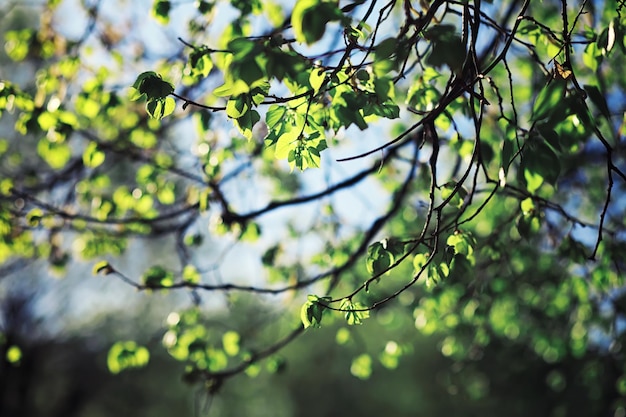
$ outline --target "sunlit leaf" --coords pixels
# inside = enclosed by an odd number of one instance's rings
[[[386,241],[379,242],[376,242],[369,246],[368,249],[366,261],[366,266],[369,273],[373,275],[378,275],[386,271],[394,262],[394,254],[388,249]]]
[[[174,86],[170,83],[162,79],[162,76],[152,71],[147,71],[139,75],[132,87],[141,95],[146,95],[148,101],[162,99],[164,99],[174,91]]]
[[[531,120],[536,121],[545,118],[551,114],[563,99],[565,90],[565,82],[561,80],[554,80],[548,83],[540,92],[535,101],[533,107]]]
[[[163,99],[157,99],[146,102],[146,108],[149,115],[157,120],[169,115],[172,114],[175,108],[175,103],[174,99],[170,97],[167,97]]]
[[[136,368],[141,368],[147,365],[150,357],[148,349],[142,346],[137,345],[137,343],[133,341],[116,342],[109,350],[107,358],[107,365],[110,372],[116,374],[127,369]]]
[[[151,13],[159,23],[163,24],[167,24],[169,21],[169,15],[171,8],[171,2],[166,0],[155,0],[152,8]]]
[[[239,353],[240,349],[240,338],[239,334],[233,331],[227,331],[222,337],[222,342],[225,353],[230,356],[235,356]]]
[[[326,308],[323,304],[330,301],[330,297],[320,297],[313,295],[309,295],[306,302],[302,305],[300,314],[301,320],[305,329],[309,327],[320,327],[323,313]]]
[[[291,22],[297,41],[311,44],[316,42],[321,39],[325,32],[326,24],[330,21],[338,19],[342,14],[337,7],[336,3],[322,0],[297,0],[291,15]]]
[[[560,162],[556,153],[545,143],[540,141],[532,144],[525,150],[522,156],[522,165],[524,177],[526,181],[529,192],[534,192],[542,185],[544,181],[555,186],[560,174]]]
[[[198,284],[201,280],[201,276],[199,272],[195,266],[193,265],[187,265],[183,268],[182,277],[183,281],[193,284]]]
[[[309,82],[314,91],[314,93],[317,93],[323,84],[325,80],[325,74],[323,70],[319,70],[315,69],[310,73],[309,80]]]
[[[362,304],[357,302],[353,302],[347,299],[342,302],[340,309],[345,311],[345,317],[348,325],[358,325],[362,324],[365,319],[369,318],[370,314],[369,310]]]
[[[96,142],[91,142],[87,147],[83,153],[83,162],[86,166],[91,168],[95,168],[101,165],[105,161],[105,156],[104,152],[100,151]]]
[[[167,287],[172,285],[174,281],[174,277],[173,273],[160,266],[152,266],[143,274],[142,279],[143,284],[147,287],[154,287],[158,288]]]

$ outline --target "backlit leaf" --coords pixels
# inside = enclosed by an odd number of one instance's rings
[[[533,106],[531,121],[536,121],[548,117],[555,109],[563,99],[566,85],[564,81],[556,79],[548,83],[540,92],[537,97]]]
[[[150,355],[148,350],[145,347],[137,345],[137,343],[133,341],[116,342],[109,350],[107,358],[107,365],[110,372],[116,374],[124,370],[134,368],[140,368],[146,366],[149,360]]]

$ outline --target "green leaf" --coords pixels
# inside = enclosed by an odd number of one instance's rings
[[[163,0],[156,0],[153,6],[151,13],[159,23],[163,24],[167,24],[169,21],[169,15],[171,8],[171,2]]]
[[[387,240],[374,243],[368,247],[366,262],[366,267],[368,272],[372,275],[379,275],[386,271],[394,262],[394,254],[387,249]]]
[[[309,327],[320,327],[323,314],[325,307],[322,303],[326,303],[330,302],[331,298],[329,297],[319,297],[315,295],[308,295],[307,300],[303,305],[301,309],[301,315],[300,313],[301,320],[305,329]]]
[[[89,95],[85,93],[78,96],[76,103],[76,108],[79,113],[84,116],[89,118],[93,118],[97,117],[101,110],[101,104],[99,101],[92,99]],[[135,98],[134,96],[130,98]]]
[[[450,272],[450,264],[454,256],[454,248],[449,246],[444,250],[438,251],[434,256],[434,258],[427,268],[428,273],[427,286],[433,286],[449,276]]]
[[[300,136],[300,130],[297,126],[293,126],[291,129],[280,136],[276,144],[275,157],[278,159],[283,159],[287,158],[289,154],[298,144],[298,139]]]
[[[390,78],[384,77],[378,77],[373,80],[374,86],[374,91],[378,100],[377,102],[381,103],[387,106],[394,106],[396,105],[394,100],[395,96],[395,86],[393,82]]]
[[[374,74],[378,77],[386,77],[391,71],[396,69],[397,65],[396,59],[391,56],[398,52],[399,46],[398,39],[394,37],[390,37],[380,42],[375,48],[375,57],[373,65]]]
[[[237,332],[231,331],[227,331],[222,337],[222,343],[224,351],[227,355],[231,356],[235,356],[239,353],[240,349],[240,336]]]
[[[7,31],[5,35],[5,40],[4,47],[7,54],[12,60],[18,62],[24,60],[27,56],[29,52],[34,34],[34,31],[30,29],[19,30]]]
[[[175,108],[175,103],[174,99],[170,97],[165,97],[167,98],[161,99],[151,100],[146,103],[146,108],[149,115],[155,119],[159,120],[168,115],[172,114]]]
[[[363,110],[364,116],[371,115],[375,115],[383,117],[390,119],[394,119],[399,117],[400,110],[398,106],[390,102],[386,103],[380,103],[382,104],[372,103],[368,104]]]
[[[236,59],[243,59],[249,57],[254,50],[257,43],[253,40],[243,37],[234,39],[229,42],[227,47],[229,51],[231,51]]]
[[[197,0],[195,4],[196,7],[201,14],[206,14],[213,10],[214,4],[212,1]]]
[[[162,79],[161,75],[151,71],[140,73],[132,87],[137,91],[139,95],[133,95],[133,99],[135,100],[139,98],[144,94],[150,102],[150,100],[162,99],[174,92],[174,86],[170,83]]]
[[[204,47],[193,50],[190,54],[189,59],[189,64],[192,70],[192,75],[199,76],[207,77],[210,73],[213,68],[213,62],[211,59],[209,48]]]
[[[244,115],[250,108],[249,102],[249,98],[243,94],[239,96],[233,97],[227,102],[226,111],[227,116],[231,118],[238,118]]]
[[[142,277],[142,281],[145,286],[149,288],[151,287],[160,288],[167,287],[171,286],[174,282],[174,277],[173,273],[160,266],[152,266],[146,271]]]
[[[522,237],[527,239],[533,234],[539,231],[541,226],[541,222],[540,217],[534,214],[520,215],[517,220],[516,225],[518,232]]]
[[[465,47],[460,38],[459,32],[455,26],[446,24],[441,24],[432,27],[426,31],[425,38],[431,40],[431,49],[426,58],[426,63],[431,66],[439,68],[446,65],[455,72],[459,72],[465,60],[466,52]]]
[[[234,86],[230,83],[226,83],[214,89],[212,93],[214,95],[217,97],[225,97],[233,95],[233,91],[235,91],[235,90]]]
[[[248,57],[250,58],[240,61],[237,65],[233,65],[229,74],[229,76],[246,84],[249,88],[249,89],[256,85],[265,78],[265,73],[254,57]]]
[[[475,261],[473,256],[468,256],[459,253],[454,255],[450,264],[450,275],[453,280],[458,279],[463,279],[469,275],[471,275],[474,270]]]
[[[323,139],[310,139],[313,137],[308,137],[305,141],[304,145],[297,147],[300,153],[301,159],[301,163],[295,165],[301,170],[308,168],[319,168],[321,160],[320,153],[327,148],[327,142]]]
[[[44,213],[42,209],[38,208],[34,208],[27,213],[26,218],[27,224],[32,227],[37,227],[40,223],[44,216]]]
[[[104,152],[100,151],[96,142],[90,142],[83,154],[83,161],[84,165],[91,168],[95,168],[101,165],[105,161],[105,156]]]
[[[241,134],[249,140],[251,140],[253,135],[253,131],[252,130],[254,126],[260,119],[259,113],[255,110],[250,110],[240,117],[235,120],[235,123]]]
[[[340,19],[342,15],[336,4],[337,3],[318,0],[297,0],[291,16],[291,22],[295,36],[297,41],[306,43],[310,45],[316,42],[322,38],[325,32],[326,24],[330,21]]]
[[[563,100],[565,91],[566,83],[562,80],[554,79],[543,88],[538,95],[533,106],[531,121],[537,121],[549,117],[555,110]]]
[[[37,145],[37,151],[40,157],[51,167],[55,169],[60,169],[66,166],[72,156],[72,150],[66,143],[52,142],[46,138],[42,138]]]
[[[358,302],[354,303],[350,300],[346,299],[341,303],[340,309],[345,311],[345,317],[348,325],[358,325],[362,324],[363,320],[369,318],[370,312],[365,306]]]
[[[452,181],[451,181],[444,184],[441,188],[441,197],[444,201],[450,199],[448,205],[449,203],[452,207],[461,208],[465,201],[466,196],[468,195],[468,191],[463,187]]]
[[[544,182],[555,185],[560,174],[560,162],[559,158],[553,150],[543,141],[539,140],[530,144],[523,150],[521,168],[527,184],[527,188],[530,193],[534,193]]]
[[[259,86],[253,88],[250,92],[250,97],[253,105],[257,106],[261,104],[265,99],[269,90],[269,83],[264,82]]]
[[[362,107],[355,107],[352,105],[348,106],[342,106],[334,108],[333,109],[337,118],[339,119],[341,124],[347,128],[353,123],[361,130],[366,130],[368,126],[359,109]],[[355,100],[350,103],[356,105],[357,103]]]
[[[186,265],[183,270],[182,275],[183,282],[184,281],[192,284],[196,284],[200,283],[201,279],[201,275],[200,274],[194,265]]]
[[[413,264],[414,270],[415,273],[419,273],[426,264],[427,264],[428,260],[428,256],[420,253],[415,256],[413,260]]]
[[[524,215],[529,215],[533,213],[536,207],[534,202],[532,198],[529,197],[521,201],[520,206],[521,210]]]
[[[396,65],[394,61],[390,59],[383,59],[381,60],[376,60],[373,64],[373,70],[376,77],[384,77],[389,75],[396,67]]]
[[[41,129],[41,130],[46,131],[56,126],[56,125],[58,121],[56,114],[49,112],[43,112],[37,117],[37,121]]]
[[[602,59],[601,53],[598,48],[596,42],[591,42],[585,49],[583,56],[583,63],[594,72],[596,72],[600,63]]]
[[[280,253],[281,249],[280,245],[274,245],[267,249],[263,254],[261,258],[262,264],[265,266],[270,267],[274,266],[277,255]]]
[[[116,374],[124,370],[132,368],[140,368],[145,366],[148,364],[150,355],[148,349],[142,346],[137,345],[137,343],[133,341],[122,341],[114,344],[109,350],[107,358],[107,365],[110,372]]]
[[[394,37],[390,37],[380,42],[375,48],[375,61],[382,60],[390,57],[397,49],[398,45],[398,40]]]
[[[287,112],[287,107],[281,106],[275,104],[270,106],[266,114],[266,123],[267,127],[271,130],[280,123],[283,122],[284,117]]]
[[[319,90],[324,83],[326,75],[323,69],[314,69],[310,72],[309,81],[309,82],[314,91],[315,95],[316,94],[320,91]]]
[[[160,203],[164,205],[169,205],[173,204],[176,200],[176,194],[175,187],[173,183],[166,183],[158,187],[157,194],[157,198]]]
[[[598,48],[603,56],[608,56],[611,51],[615,45],[616,38],[615,23],[616,21],[620,22],[618,18],[611,20],[609,24],[600,34],[597,41]]]
[[[588,96],[592,102],[606,119],[610,120],[611,116],[606,99],[606,96],[600,90],[597,86],[593,85],[585,85],[584,88]]]
[[[454,249],[454,253],[462,255],[471,260],[473,259],[475,241],[472,235],[468,232],[464,232],[457,230],[455,233],[449,236],[446,242],[446,244]]]

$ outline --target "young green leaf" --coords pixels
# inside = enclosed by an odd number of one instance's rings
[[[104,152],[100,151],[96,142],[90,142],[89,144],[83,153],[83,162],[85,166],[91,168],[95,168],[101,165],[105,161],[105,156]]]
[[[368,247],[366,262],[366,268],[371,275],[379,275],[386,271],[394,262],[394,255],[387,247],[386,241],[379,242],[376,242]]]
[[[146,271],[142,277],[143,284],[147,287],[154,287],[158,288],[167,287],[172,285],[174,281],[174,276],[171,272],[160,266],[153,266]]]
[[[440,24],[428,29],[425,35],[426,38],[431,40],[431,48],[426,58],[426,63],[431,66],[438,68],[446,65],[451,69],[456,72],[460,71],[466,56],[466,50],[458,33],[459,32],[455,26],[446,24]]]
[[[532,144],[525,149],[522,155],[522,161],[521,166],[524,177],[526,181],[528,191],[533,193],[545,182],[555,185],[560,174],[560,162],[559,158],[553,150],[542,140]]]
[[[287,107],[281,106],[275,104],[270,106],[266,114],[266,123],[267,127],[271,130],[275,127],[282,121],[284,117],[287,112]]]
[[[148,71],[139,75],[132,87],[139,93],[139,96],[135,97],[135,100],[144,95],[150,100],[162,99],[170,95],[174,90],[174,86],[170,83],[162,79],[162,76],[152,71]]]
[[[153,16],[159,23],[163,24],[167,24],[169,21],[169,15],[171,8],[171,1],[157,0],[154,4],[151,12]]]
[[[293,126],[291,129],[286,132],[279,137],[276,144],[275,157],[278,159],[284,159],[288,157],[290,152],[297,146],[297,142],[300,136],[300,132],[297,126]]]
[[[376,60],[383,60],[390,57],[397,49],[398,43],[396,38],[391,37],[382,41],[376,46],[374,51]]]
[[[250,109],[249,98],[247,95],[241,95],[239,96],[231,97],[229,101],[227,102],[226,111],[227,116],[231,118],[238,118],[242,116]]]
[[[326,75],[323,70],[324,69],[314,69],[310,72],[309,81],[309,82],[314,91],[315,95],[316,94],[324,83]]]
[[[155,119],[159,120],[168,115],[172,114],[175,108],[175,103],[174,99],[170,97],[167,97],[163,99],[159,99],[151,100],[146,103],[146,108],[149,115]]]
[[[297,0],[291,16],[291,22],[295,36],[297,41],[309,44],[313,44],[323,37],[327,22],[340,19],[342,15],[335,2],[331,2],[322,0]]]
[[[555,79],[548,83],[540,92],[537,97],[533,106],[531,121],[537,121],[548,117],[562,101],[564,96],[566,83],[562,80]]]
[[[183,270],[182,275],[183,282],[184,281],[193,284],[198,284],[201,280],[201,276],[199,272],[195,266],[193,265],[186,265]]]
[[[365,306],[358,302],[354,303],[350,300],[347,299],[342,302],[340,309],[345,311],[345,317],[348,325],[358,325],[362,324],[363,320],[369,318],[370,312]]]
[[[255,110],[250,110],[240,117],[235,120],[235,124],[243,136],[250,140],[252,139],[253,134],[252,130],[254,126],[260,119],[259,113]]]
[[[146,366],[149,360],[150,355],[148,349],[142,346],[137,345],[137,343],[133,341],[116,342],[109,350],[107,358],[107,365],[110,372],[116,374],[126,369],[135,368],[140,368]]]
[[[224,351],[228,356],[235,356],[239,353],[240,349],[240,336],[237,332],[233,331],[227,331],[222,337],[222,343]]]
[[[327,303],[332,299],[329,297],[319,297],[315,295],[308,295],[307,300],[303,305],[301,309],[301,320],[305,329],[309,327],[320,327],[323,314],[325,307],[322,303]]]
[[[585,85],[584,87],[586,92],[588,96],[604,117],[608,120],[610,120],[611,116],[606,99],[606,95],[602,93],[598,87],[594,85]]]
[[[192,75],[196,76],[200,76],[207,77],[210,73],[213,68],[213,62],[210,55],[209,49],[205,47],[201,47],[193,50],[190,54],[189,59],[189,66],[191,67],[191,71]]]

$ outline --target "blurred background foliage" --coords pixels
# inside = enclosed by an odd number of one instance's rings
[[[427,275],[408,291],[394,295],[428,260],[420,253],[372,282],[346,308],[355,310],[394,297],[369,314],[317,311],[324,319],[321,329],[293,330],[304,295],[275,290],[300,283],[331,266],[349,265],[332,287],[333,294],[347,295],[406,253],[402,242],[423,226],[430,181],[427,156],[411,162],[412,154],[400,150],[384,164],[361,162],[360,168],[379,175],[347,196],[290,212],[273,212],[257,222],[256,210],[275,197],[285,200],[348,176],[343,165],[324,165],[325,174],[290,172],[324,163],[314,155],[288,164],[277,161],[281,130],[268,122],[270,147],[264,147],[251,111],[245,121],[240,110],[252,103],[203,97],[220,85],[213,67],[224,70],[229,94],[244,88],[236,80],[258,81],[251,57],[268,53],[264,70],[288,84],[310,68],[292,51],[274,56],[247,41],[228,45],[229,39],[258,32],[256,15],[279,27],[287,15],[278,2],[230,1],[214,7],[212,2],[6,2],[1,5],[3,110],[0,126],[2,168],[0,226],[0,416],[208,415],[229,416],[411,415],[626,416],[626,363],[624,359],[624,182],[617,183],[607,216],[605,240],[596,246],[597,220],[606,199],[606,158],[586,120],[573,123],[567,111],[579,111],[575,87],[558,86],[545,88],[549,58],[560,54],[549,24],[560,25],[560,1],[533,3],[520,38],[530,44],[513,48],[514,78],[505,64],[493,69],[492,78],[515,82],[514,97],[526,119],[536,119],[548,145],[529,134],[526,161],[515,160],[519,138],[506,89],[490,91],[490,100],[508,108],[486,112],[482,168],[493,173],[510,165],[509,186],[492,196],[472,221],[450,231]],[[620,1],[586,2],[575,75],[597,87],[586,88],[601,130],[615,135],[615,163],[624,170],[624,76],[614,69],[623,64],[624,35]],[[398,83],[397,99],[418,112],[432,110],[445,87],[438,71],[458,71],[454,30],[444,24],[427,34],[438,52],[424,56],[425,69],[406,84]],[[353,147],[340,134],[328,140],[333,157],[366,151],[380,144],[356,130],[375,118],[348,110],[365,104],[347,88],[333,92],[332,128],[353,125],[346,135],[364,140]],[[154,120],[159,110],[130,101],[125,91],[141,72],[153,70],[167,75],[162,81],[155,71],[148,94],[171,93],[167,79],[177,79],[175,90],[192,111]],[[450,119],[437,118],[446,162],[439,168],[456,171],[471,157],[473,145],[453,123],[468,113],[460,100],[449,103]],[[382,39],[368,74],[355,73],[362,87],[382,101],[394,98],[385,75],[402,46]],[[373,240],[378,211],[395,198],[406,198],[383,229],[389,238],[370,245],[364,258],[350,262],[364,235]],[[309,27],[294,28],[295,35],[311,45],[341,19],[326,1]],[[466,201],[459,186],[441,181],[437,201],[451,198],[441,217],[454,220]],[[240,51],[234,65],[218,53],[193,48],[190,68],[178,36]],[[279,293],[259,296],[253,291],[231,291],[229,285],[267,289]],[[380,117],[395,118],[393,103],[381,108],[368,103]],[[270,121],[301,117],[275,107]],[[541,127],[556,120],[558,139],[555,143]],[[405,191],[399,192],[410,165],[418,170]],[[312,74],[303,83],[318,91],[324,82]],[[407,130],[407,119],[385,126],[397,133]],[[318,152],[327,150],[313,131],[309,133]],[[237,126],[213,111],[226,103],[224,110]],[[225,290],[217,294],[194,287],[198,284]],[[488,195],[490,190],[473,188],[472,197]],[[394,23],[408,12],[397,6]],[[460,9],[464,2],[446,2]],[[572,18],[579,9],[570,3]]]

